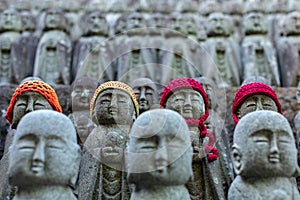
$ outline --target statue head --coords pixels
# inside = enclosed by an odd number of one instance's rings
[[[130,31],[132,29],[141,28],[145,28],[146,26],[146,22],[145,18],[142,13],[134,12],[132,13],[127,16],[127,23],[126,27],[127,31]]]
[[[208,37],[213,36],[229,36],[232,32],[233,28],[233,24],[231,19],[229,16],[225,16],[225,15],[219,12],[214,12],[216,13],[212,13],[208,16],[206,26],[207,31],[207,35]]]
[[[23,31],[29,31],[34,32],[36,28],[36,21],[34,17],[31,13],[30,11],[23,11],[21,14],[22,27]]]
[[[300,82],[299,82],[297,87],[296,98],[297,99],[297,103],[300,104]]]
[[[82,77],[75,79],[71,87],[72,91],[71,93],[72,111],[88,111],[89,109],[90,101],[96,88],[97,88],[97,80],[94,79],[89,77]]]
[[[240,87],[236,94],[233,105],[232,110],[232,116],[236,124],[237,124],[239,120],[247,114],[254,111],[263,110],[270,110],[278,112],[282,114],[282,110],[281,105],[275,92],[271,87],[264,83],[260,82],[254,82],[246,84],[245,84]]]
[[[217,87],[213,80],[209,78],[202,76],[203,77],[198,77],[194,79],[197,81],[201,84],[205,91],[208,97],[209,105],[208,104],[209,109],[215,109],[216,105],[216,91]]]
[[[243,22],[243,26],[245,35],[258,34],[266,34],[267,32],[267,25],[266,16],[262,13],[256,12],[252,12],[244,16]]]
[[[137,100],[139,104],[139,112],[141,113],[151,109],[152,106],[157,103],[158,99],[158,92],[157,88],[155,84],[151,79],[147,78],[140,78],[135,80],[134,80],[131,85],[132,89],[133,89],[136,96]]]
[[[169,14],[167,20],[167,27],[174,31],[177,31],[183,34],[187,34],[186,26],[182,16],[180,13],[176,12]]]
[[[131,125],[136,118],[138,117],[139,113],[139,107],[134,92],[131,87],[124,83],[116,81],[110,81],[102,84],[97,88],[94,94],[90,104],[90,111],[91,117],[96,124],[104,124],[108,125],[110,124],[127,125]]]
[[[290,177],[295,176],[298,171],[297,155],[297,151],[292,130],[287,119],[283,115],[273,111],[261,110],[262,111],[251,112],[240,120],[235,129],[234,134],[232,156],[233,163],[236,174],[244,178],[254,178],[279,177]]]
[[[107,36],[108,34],[109,29],[108,24],[106,20],[105,15],[102,14],[98,11],[93,11],[95,12],[88,13],[85,18],[85,23],[81,25],[85,26],[83,28],[85,31],[84,35],[102,35]]]
[[[48,9],[45,16],[45,30],[62,30],[67,31],[68,29],[67,24],[67,20],[62,10],[58,9]]]
[[[76,129],[78,135],[80,139],[79,143],[81,144],[85,144],[84,143],[91,132],[95,127],[96,126],[92,120],[87,116],[81,113],[75,114],[74,113],[69,116],[73,123]]]
[[[145,189],[157,186],[161,187],[166,186],[179,185],[183,185],[191,178],[193,173],[191,168],[192,158],[192,150],[188,127],[183,118],[176,112],[166,109],[156,109],[142,113],[133,125],[130,134],[128,149],[126,156],[128,165],[128,182],[135,184],[137,190],[143,188]]]
[[[24,82],[17,87],[12,97],[8,108],[7,109],[5,117],[11,124],[12,129],[16,129],[19,122],[24,115],[35,110],[47,109],[51,110],[55,110],[62,113],[62,109],[60,105],[56,94],[53,88],[44,82],[37,80],[33,80]]]
[[[300,29],[299,25],[300,21],[300,12],[298,11],[294,11],[289,13],[288,13],[285,18],[285,24],[284,22],[285,27],[285,31],[287,36],[292,35],[300,35]]]
[[[209,115],[208,106],[208,98],[206,93],[203,87],[195,80],[191,78],[178,78],[180,79],[173,80],[166,85],[162,94],[160,102],[161,107],[173,110],[177,112],[186,119],[194,119],[201,120],[203,123]]]
[[[67,187],[70,185],[75,185],[79,168],[80,160],[80,148],[77,144],[76,131],[72,123],[69,118],[59,112],[48,110],[41,110],[37,111],[34,111],[23,117],[19,124],[19,127],[15,133],[11,147],[10,145],[9,166],[8,172],[10,184],[26,190],[34,187],[46,185],[53,186],[62,186]]]
[[[1,15],[0,22],[0,30],[3,31],[13,31],[20,32],[22,29],[22,24],[20,15],[18,11],[12,8],[10,8],[5,10],[4,10]]]
[[[216,0],[208,0],[200,2],[199,9],[200,14],[204,16],[207,16],[211,14],[212,13],[217,12],[221,12],[221,8],[220,3]],[[203,9],[204,8],[206,9]]]

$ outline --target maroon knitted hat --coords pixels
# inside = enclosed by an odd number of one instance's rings
[[[244,101],[246,99],[250,96],[253,95],[258,94],[262,94],[268,96],[273,99],[277,106],[278,110],[279,113],[283,114],[281,105],[275,92],[271,87],[264,83],[260,82],[253,82],[244,85],[240,87],[236,94],[233,105],[232,110],[232,116],[236,124],[237,124],[239,120],[237,116],[237,113],[238,109]]]
[[[203,98],[205,105],[205,114],[198,120],[201,120],[203,122],[207,119],[209,115],[208,102],[208,98],[206,93],[204,89],[201,85],[200,83],[199,83],[195,80],[191,78],[181,78],[170,81],[167,85],[166,85],[163,91],[160,102],[161,107],[165,108],[167,100],[173,92],[179,89],[188,88],[186,89],[191,88],[199,92]]]

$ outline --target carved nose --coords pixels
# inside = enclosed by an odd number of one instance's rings
[[[117,107],[117,97],[113,95],[111,100],[110,107]]]
[[[44,162],[45,160],[45,145],[43,141],[39,141],[35,149],[33,157],[33,161],[36,162]]]
[[[168,155],[167,148],[165,147],[158,149],[155,154],[155,162],[157,167],[167,166],[168,164]]]
[[[187,96],[185,100],[185,104],[183,105],[187,106],[191,106],[191,100],[190,96]]]
[[[270,142],[270,153],[273,154],[278,154],[279,152],[278,145],[277,144],[277,140],[275,135],[273,135]]]
[[[28,102],[25,112],[28,113],[33,111],[34,110],[33,103],[31,100],[29,101]]]

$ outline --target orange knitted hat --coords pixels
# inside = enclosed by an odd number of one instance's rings
[[[136,119],[138,117],[139,113],[139,106],[134,92],[132,88],[126,84],[122,82],[116,81],[109,81],[102,84],[98,87],[94,93],[92,100],[91,98],[90,107],[90,114],[92,119],[93,113],[94,105],[98,97],[99,93],[107,89],[118,89],[122,91],[123,91],[129,95],[135,108],[136,115]]]
[[[12,123],[13,115],[13,109],[16,102],[18,96],[23,93],[28,92],[37,92],[43,96],[50,104],[53,108],[55,110],[61,113],[62,109],[59,103],[58,98],[53,88],[44,82],[42,81],[35,80],[31,80],[23,83],[18,86],[13,94],[12,98],[6,112],[5,118],[11,123]]]

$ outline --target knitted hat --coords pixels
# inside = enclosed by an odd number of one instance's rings
[[[139,108],[138,103],[136,99],[136,97],[132,88],[126,84],[122,82],[116,81],[109,81],[100,85],[95,91],[90,103],[90,114],[92,119],[93,113],[94,105],[100,93],[101,92],[107,89],[118,89],[127,93],[130,97],[134,106],[136,114],[136,117],[138,117],[139,113]]]
[[[237,124],[239,120],[237,116],[237,113],[238,109],[247,98],[253,95],[260,94],[268,96],[273,99],[277,106],[278,110],[279,113],[283,114],[282,112],[282,108],[280,103],[275,92],[271,87],[264,83],[260,82],[253,82],[244,85],[240,87],[236,94],[234,101],[234,103],[232,109],[232,116],[236,124]]]
[[[194,90],[198,91],[201,95],[204,101],[205,105],[205,113],[199,120],[203,122],[207,119],[209,115],[208,102],[208,98],[206,93],[204,89],[201,85],[200,83],[199,83],[195,80],[191,78],[180,78],[178,79],[173,80],[167,84],[163,91],[160,102],[161,107],[165,108],[168,98],[172,95],[174,91],[181,89],[188,88],[186,89],[191,88]]]
[[[200,83],[195,80],[191,78],[180,78],[170,81],[165,87],[161,97],[160,103],[161,107],[165,108],[166,107],[166,103],[168,99],[173,93],[175,91],[181,89],[187,89],[191,88],[196,91],[198,91],[201,95],[204,101],[205,105],[205,111],[204,115],[201,116],[200,119],[189,119],[185,120],[189,126],[198,126],[198,128],[200,132],[200,137],[206,137],[206,135],[209,139],[209,143],[205,148],[206,152],[208,153],[207,157],[209,162],[215,161],[218,157],[218,151],[214,146],[213,148],[214,140],[213,134],[207,132],[207,130],[204,124],[204,121],[209,117],[208,98],[206,93],[204,89]]]
[[[5,118],[11,123],[12,123],[13,115],[13,109],[19,95],[26,92],[37,92],[43,96],[49,103],[53,108],[55,110],[61,113],[62,109],[59,103],[58,98],[53,88],[45,82],[37,80],[31,80],[25,82],[21,84],[16,88],[6,112]]]

